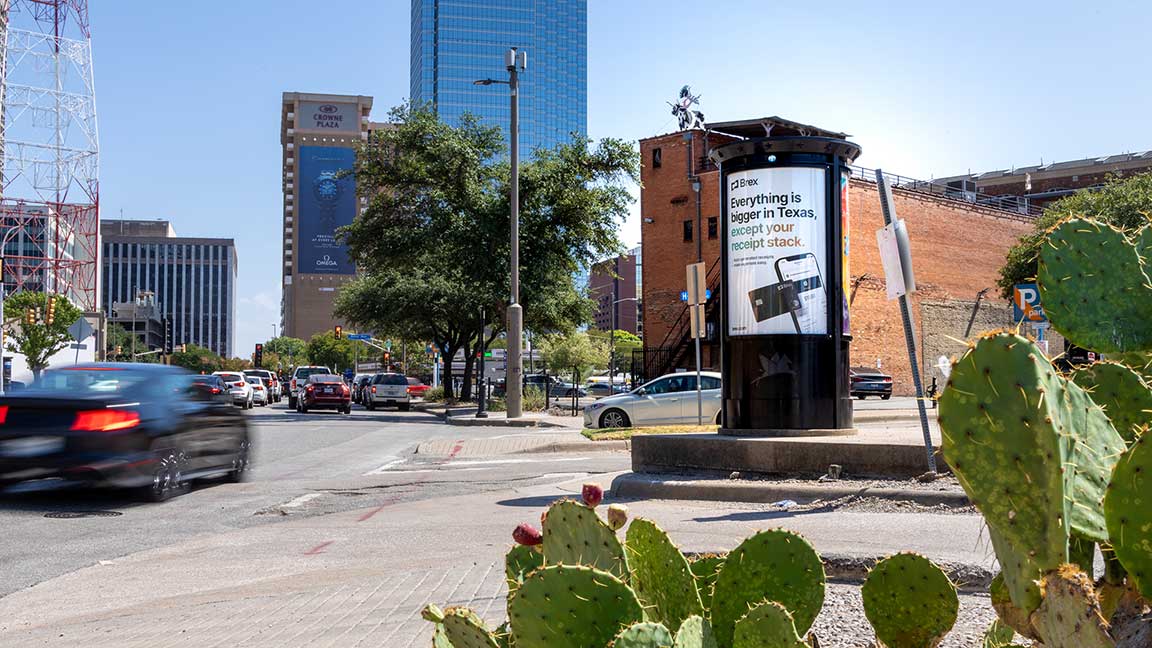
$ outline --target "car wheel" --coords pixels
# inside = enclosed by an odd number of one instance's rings
[[[715,425],[722,425],[722,411],[718,411],[715,417],[714,422]]]
[[[298,399],[299,404],[298,409],[299,413],[304,414],[308,413],[308,408],[304,402],[304,401]]]
[[[600,428],[621,428],[630,427],[630,422],[626,413],[618,409],[609,409],[602,414],[600,420]]]
[[[402,404],[398,406],[399,411],[406,412],[410,411],[412,409],[411,408],[410,404]]]
[[[862,394],[860,394],[856,397],[860,400],[865,400],[866,398],[866,396]]]
[[[233,483],[237,483],[245,481],[250,467],[250,455],[251,445],[249,440],[246,438],[240,443],[232,462],[232,468],[226,476],[227,481]]]
[[[187,455],[180,449],[172,447],[154,449],[155,459],[155,464],[152,475],[152,483],[144,488],[143,493],[144,499],[153,502],[162,502],[187,492],[191,485],[182,477],[187,464]]]
[[[369,411],[375,411],[376,407],[374,402],[371,398],[367,400],[366,407]]]
[[[295,399],[289,398],[288,404],[288,408],[291,410],[296,410],[297,408],[297,400]]]
[[[881,398],[883,400],[888,400],[891,398],[891,394],[884,394],[886,395],[882,395]]]

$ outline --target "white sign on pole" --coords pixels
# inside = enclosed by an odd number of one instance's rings
[[[829,307],[827,288],[826,178],[824,169],[806,167],[759,168],[727,175],[726,227],[728,232],[726,279],[729,283],[728,323],[730,336],[775,334],[827,334]]]
[[[704,338],[706,331],[705,313],[703,304],[689,304],[690,314],[690,334],[692,338],[697,339]]]
[[[687,279],[687,301],[689,305],[702,304],[706,303],[707,299],[706,274],[705,264],[702,262],[687,265],[686,269]]]
[[[911,262],[910,245],[904,220],[897,220],[877,231],[877,240],[885,275],[888,299],[892,300],[917,291]]]

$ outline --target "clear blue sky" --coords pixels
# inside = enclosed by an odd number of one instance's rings
[[[850,133],[865,151],[859,163],[915,177],[930,177],[1152,148],[1152,53],[1152,3],[1138,0],[929,3],[900,0],[879,3],[849,2],[589,0],[589,130],[592,137],[612,136],[632,140],[676,129],[666,104],[686,82],[702,95],[701,108],[710,121],[776,115]],[[102,214],[107,217],[170,219],[180,235],[235,237],[240,259],[236,354],[247,356],[255,342],[268,338],[279,319],[282,208],[279,127],[280,96],[284,90],[374,95],[378,119],[408,95],[410,3],[406,0],[353,1],[241,0],[183,3],[136,0],[95,0],[90,3],[101,145]],[[636,209],[620,233],[629,246],[640,240]]]

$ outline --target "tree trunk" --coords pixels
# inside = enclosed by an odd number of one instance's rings
[[[470,400],[472,396],[472,384],[474,361],[474,349],[471,340],[463,345],[464,351],[464,360],[463,379],[460,400]]]
[[[455,398],[455,391],[453,381],[453,375],[452,360],[458,348],[450,344],[446,343],[443,345],[438,345],[441,350],[443,362],[443,369],[441,377],[441,384],[443,387],[445,400],[448,401]]]

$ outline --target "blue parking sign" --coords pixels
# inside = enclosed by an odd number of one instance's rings
[[[1046,322],[1047,318],[1040,301],[1040,296],[1037,284],[1032,283],[1026,284],[1015,284],[1013,294],[1013,301],[1014,321]]]

